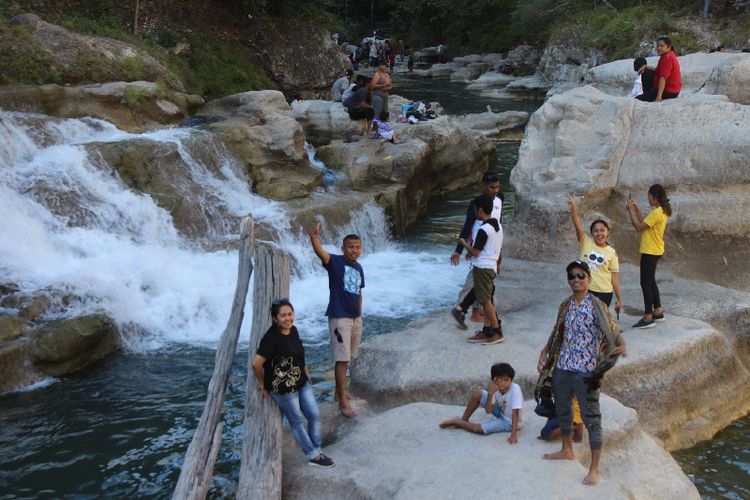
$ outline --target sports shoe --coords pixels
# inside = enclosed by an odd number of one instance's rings
[[[333,460],[326,456],[321,453],[318,457],[308,460],[309,465],[324,468],[330,468],[335,466]]]
[[[658,323],[662,323],[662,322],[666,321],[664,315],[664,314],[659,315],[653,314],[653,320]]]
[[[483,330],[477,330],[474,334],[466,339],[468,343],[477,343],[482,342],[487,338]]]
[[[454,319],[461,330],[467,330],[468,328],[465,321],[465,314],[454,307],[451,311],[451,315]]]
[[[504,341],[504,336],[500,333],[501,334],[495,333],[493,331],[493,335],[480,342],[481,345],[492,345],[500,343]]]
[[[653,320],[646,320],[642,317],[637,323],[633,325],[633,328],[645,329],[655,327],[655,321]]]

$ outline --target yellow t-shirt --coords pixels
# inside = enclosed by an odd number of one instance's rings
[[[663,255],[665,252],[665,247],[663,237],[668,219],[668,217],[660,206],[654,209],[645,217],[644,222],[649,227],[641,233],[640,253],[654,255]]]
[[[588,236],[584,236],[584,239],[579,242],[579,252],[580,258],[583,262],[587,263],[591,271],[591,282],[588,290],[603,293],[609,293],[613,292],[611,272],[619,272],[619,260],[616,252],[611,246],[601,247],[597,246],[593,239]]]

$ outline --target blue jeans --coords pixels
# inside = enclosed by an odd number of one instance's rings
[[[296,441],[308,459],[312,459],[318,456],[321,452],[322,439],[319,408],[314,396],[311,384],[307,381],[300,390],[285,394],[278,394],[270,393],[271,397],[276,401],[287,420]],[[307,430],[305,426],[305,418],[307,422]]]

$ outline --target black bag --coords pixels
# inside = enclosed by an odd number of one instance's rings
[[[537,415],[548,418],[552,418],[556,416],[555,407],[552,391],[549,387],[543,387],[537,386],[535,393],[535,400],[538,401],[534,411]]]

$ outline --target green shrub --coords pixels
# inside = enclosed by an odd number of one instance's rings
[[[189,40],[191,49],[184,59],[190,72],[186,75],[188,91],[202,96],[207,99],[212,99],[226,95],[252,90],[275,88],[274,84],[266,77],[265,73],[255,67],[250,60],[247,54],[233,47],[218,41],[210,41],[198,35],[190,35]]]
[[[140,57],[134,55],[123,58],[118,63],[119,68],[123,75],[126,81],[134,81],[142,79],[143,71],[143,63]]]
[[[0,84],[33,84],[56,83],[60,82],[60,74],[53,66],[53,56],[35,43],[32,43],[24,26],[14,26],[10,28],[0,25]]]

